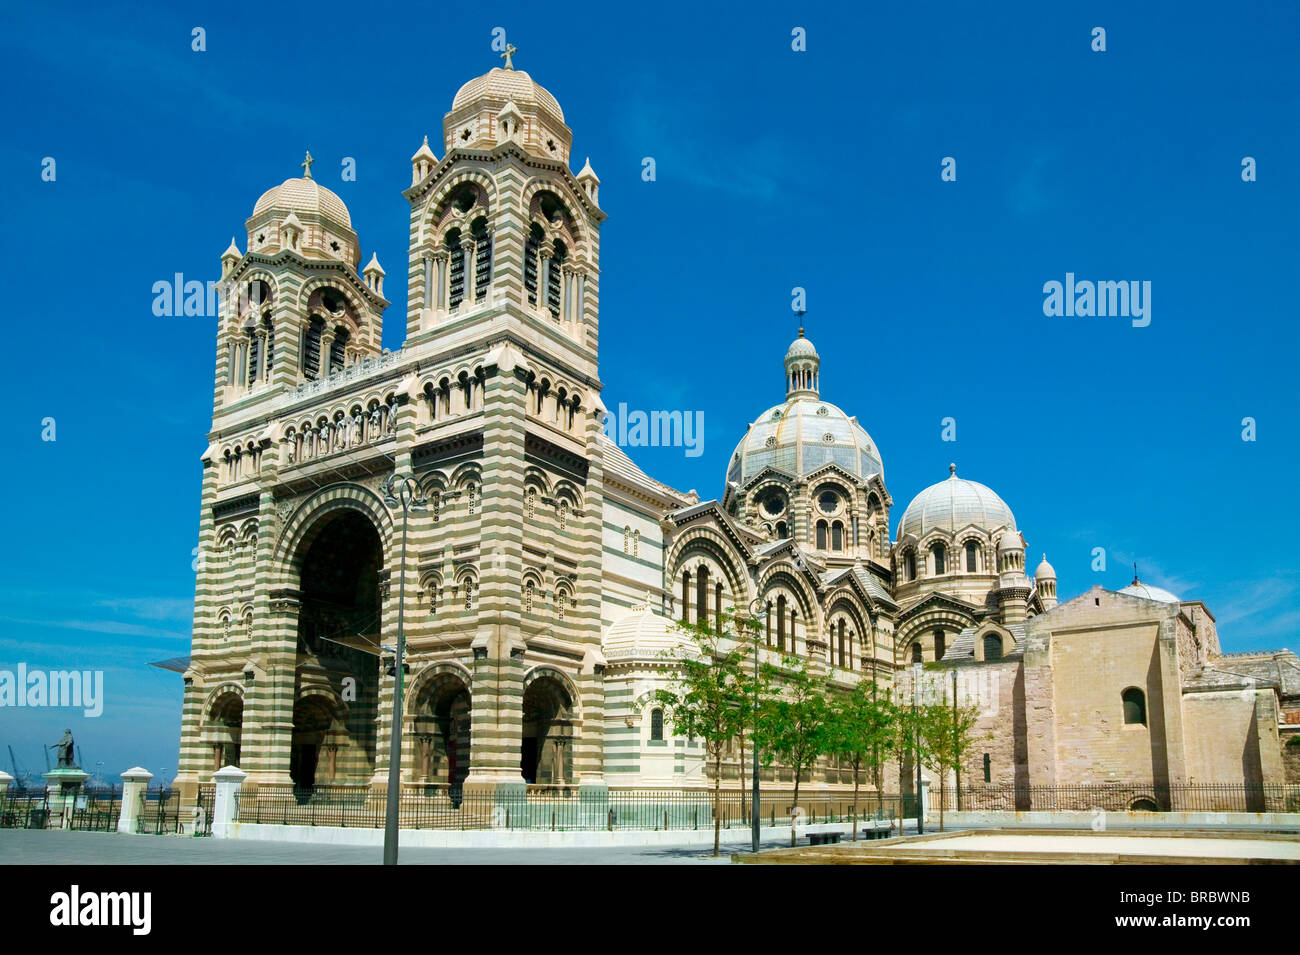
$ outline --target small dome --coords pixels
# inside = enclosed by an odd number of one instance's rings
[[[291,178],[262,194],[256,203],[253,212],[254,217],[264,212],[273,210],[294,213],[303,213],[324,217],[351,229],[350,214],[345,204],[334,192],[320,185],[310,178]]]
[[[1180,599],[1175,595],[1164,589],[1148,585],[1141,582],[1135,577],[1132,583],[1118,591],[1118,593],[1166,603],[1181,603]]]
[[[819,356],[812,342],[808,339],[803,337],[801,332],[800,337],[794,340],[786,353],[785,360],[787,362],[798,359],[819,359]]]
[[[1023,550],[1024,546],[1023,538],[1018,531],[1011,529],[1004,533],[999,540],[997,549],[1001,552],[1016,550]]]
[[[932,530],[939,529],[953,533],[969,524],[990,533],[1004,526],[1015,532],[1015,519],[1008,505],[994,492],[983,484],[956,477],[956,465],[950,465],[950,477],[945,481],[933,485],[919,493],[906,508],[899,526],[899,540],[908,535],[921,539]],[[1015,540],[1017,546],[1023,546],[1017,534]]]
[[[635,608],[632,612],[613,623],[604,634],[603,649],[607,660],[613,662],[620,658],[656,659],[680,647],[689,645],[689,640],[674,622],[651,609],[647,603]]]
[[[1045,554],[1044,554],[1040,563],[1035,571],[1035,579],[1056,579],[1056,574],[1054,569],[1051,564],[1047,561]]]
[[[564,115],[558,102],[552,94],[534,81],[526,71],[498,67],[465,83],[455,95],[451,108],[454,112],[477,101],[484,100],[504,106],[505,102],[512,101],[521,109],[533,104],[552,115],[563,124]]]

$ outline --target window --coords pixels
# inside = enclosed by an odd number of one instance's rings
[[[983,768],[984,782],[991,782],[991,759],[990,754],[986,753],[983,756]]]
[[[973,573],[977,572],[977,544],[973,541],[968,541],[965,545],[966,572]]]
[[[561,314],[563,271],[566,255],[565,245],[557,240],[554,245],[554,253],[548,264],[546,288],[546,303],[554,318],[559,319]]]
[[[934,570],[934,575],[942,575],[946,572],[945,565],[946,550],[942,544],[936,544],[931,547],[931,552]]]
[[[1001,660],[1003,651],[1002,641],[999,635],[993,634],[988,634],[983,637],[983,643],[984,657],[986,661],[994,661]]]
[[[776,647],[779,652],[784,653],[786,649],[786,642],[785,638],[786,630],[786,599],[784,595],[780,595],[777,601],[777,626]]]
[[[447,239],[450,255],[449,282],[449,309],[456,309],[464,297],[465,289],[465,251],[461,240],[459,231],[454,231]]]
[[[689,571],[684,571],[682,577],[681,610],[681,615],[680,619],[683,624],[689,624],[690,583],[690,575]]]
[[[524,608],[525,612],[531,612],[533,608],[533,604],[535,592],[535,587],[533,581],[526,582],[524,593]]]
[[[630,550],[631,530],[629,526],[625,526],[623,530],[623,550],[625,554],[629,554]]]
[[[1122,692],[1122,699],[1125,724],[1134,725],[1146,725],[1145,697],[1143,691],[1135,687],[1131,687]]]
[[[559,507],[559,512],[558,516],[559,528],[562,531],[567,529],[568,505],[568,501],[561,501]]]
[[[834,514],[838,508],[839,504],[839,496],[833,491],[828,490],[820,493],[818,497],[818,505],[822,512],[828,514]]]
[[[639,530],[633,531],[632,540],[632,556],[635,557],[639,556]]]
[[[708,606],[708,581],[709,573],[707,567],[701,567],[697,573],[696,614],[696,624],[705,629],[709,629]]]
[[[651,711],[651,740],[656,741],[662,741],[664,738],[664,729],[663,710],[660,708],[656,708]]]
[[[911,646],[911,663],[919,663],[923,662],[923,655],[922,648],[919,642],[914,642]]]
[[[839,520],[832,523],[831,532],[831,549],[838,552],[844,550],[844,532],[843,525]]]
[[[475,300],[481,300],[485,298],[490,284],[492,267],[493,251],[492,239],[487,231],[485,219],[477,219],[474,224],[472,230],[475,252]]]
[[[335,330],[334,337],[330,345],[329,356],[329,373],[333,374],[344,369],[346,354],[346,349],[349,339],[349,332],[344,328],[340,327]]]
[[[526,518],[530,520],[534,519],[537,493],[535,488],[529,488],[526,494],[525,501],[525,510]]]
[[[904,564],[905,576],[908,581],[916,580],[916,560],[915,553],[909,550],[905,555],[904,560]]]
[[[935,654],[935,660],[941,660],[946,652],[946,644],[944,632],[941,630],[936,630],[934,634]]]
[[[538,255],[543,234],[541,229],[537,224],[532,224],[526,244],[524,262],[524,282],[529,304],[536,305],[538,290]]]
[[[827,547],[827,522],[823,520],[819,520],[816,525],[816,546],[818,550],[825,550]]]

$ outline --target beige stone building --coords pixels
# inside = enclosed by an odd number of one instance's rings
[[[401,776],[409,784],[518,789],[527,783],[594,787],[706,785],[699,744],[679,737],[653,694],[672,680],[664,655],[681,641],[672,621],[704,622],[763,598],[765,655],[802,654],[844,687],[866,678],[891,686],[912,660],[1001,673],[988,778],[1049,784],[1091,779],[1277,779],[1284,770],[1278,727],[1299,710],[1295,656],[1222,658],[1209,610],[1149,593],[1092,591],[1058,607],[1050,565],[1026,575],[1024,539],[1009,507],[990,489],[954,473],[914,498],[893,534],[882,452],[857,420],[823,398],[817,349],[800,333],[783,359],[784,399],[754,419],[730,459],[721,496],[705,502],[648,477],[605,432],[599,368],[599,181],[589,162],[571,173],[571,134],[558,101],[524,72],[505,67],[465,83],[444,118],[440,159],[426,139],[412,157],[405,341],[397,352],[381,349],[385,272],[372,254],[367,264],[344,202],[304,171],[257,198],[244,237],[221,256],[222,307],[214,365],[213,420],[203,461],[200,562],[190,663],[186,671],[179,783],[191,790],[219,767],[236,762],[258,783],[385,784],[395,684],[390,663],[402,591],[408,648]],[[412,475],[425,506],[408,516],[385,501],[391,475]],[[848,777],[828,763],[811,785],[842,785]],[[1136,690],[1142,719],[1126,719]]]

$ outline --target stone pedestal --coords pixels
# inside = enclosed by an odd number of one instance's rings
[[[921,783],[920,803],[921,807],[922,818],[928,822],[930,818],[930,798],[931,780],[922,778]]]
[[[141,767],[135,767],[122,773],[123,789],[121,807],[117,829],[119,833],[135,834],[138,830],[138,821],[147,787],[153,777],[149,771]]]
[[[231,838],[232,828],[237,822],[238,797],[243,785],[249,774],[234,766],[227,766],[214,773],[212,777],[215,787],[215,795],[211,830],[213,838]]]
[[[44,774],[47,784],[48,805],[50,812],[60,814],[60,828],[70,828],[73,811],[76,807],[78,798],[82,795],[84,783],[90,774],[76,767],[60,767]]]
[[[13,777],[7,773],[0,771],[0,801],[3,801],[6,795],[9,784],[13,781]]]

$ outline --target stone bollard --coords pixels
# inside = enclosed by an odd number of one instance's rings
[[[212,779],[215,784],[215,795],[211,830],[213,838],[232,838],[234,826],[237,822],[237,804],[239,794],[249,774],[234,766],[227,766],[212,774]]]
[[[930,819],[930,798],[931,780],[923,778],[921,781],[921,807],[922,817],[927,823]]]
[[[138,822],[144,795],[153,774],[141,767],[135,767],[122,773],[123,788],[120,812],[117,829],[119,833],[137,834],[138,830]]]

